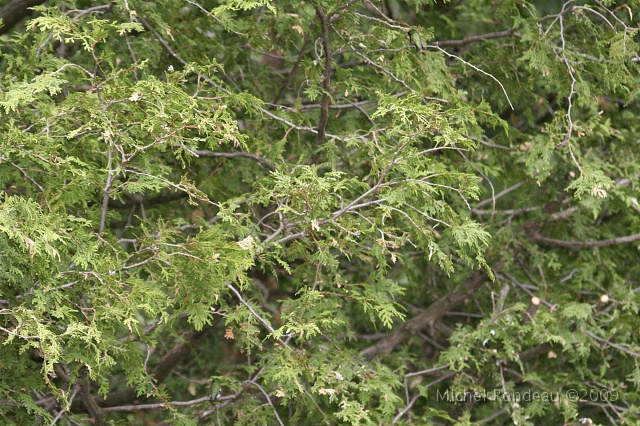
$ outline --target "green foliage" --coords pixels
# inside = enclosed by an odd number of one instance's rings
[[[461,1],[333,2],[217,0],[89,2],[60,0],[33,7],[28,18],[0,35],[0,374],[1,424],[298,424],[407,424],[636,424],[640,417],[639,266],[639,142],[638,2]],[[410,29],[423,38],[426,49],[416,49],[407,38]]]

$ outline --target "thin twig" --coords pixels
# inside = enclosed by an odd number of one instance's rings
[[[516,184],[501,191],[494,196],[481,201],[476,204],[476,208],[478,208],[493,202],[495,206],[495,200],[496,200],[509,193],[519,188],[523,183],[524,182],[520,182]]]
[[[485,210],[473,208],[470,210],[472,214],[477,215],[487,215],[502,214],[516,216],[514,215],[519,215],[533,211],[541,210],[539,206],[535,206],[533,207],[527,207],[518,209],[496,210],[495,209],[489,210]]]
[[[107,179],[105,185],[103,189],[103,198],[101,214],[100,222],[98,232],[101,234],[105,230],[109,199],[113,182],[113,176],[112,157],[113,151],[111,148],[108,153],[107,166]]]
[[[549,238],[539,235],[533,236],[533,241],[552,246],[574,249],[579,249],[603,247],[633,242],[640,240],[640,233],[603,240],[583,241],[562,240]]]
[[[478,172],[488,183],[491,189],[492,211],[495,211],[496,206],[495,189],[493,184],[491,180],[486,174],[482,172],[482,170],[471,161],[464,154],[461,149],[457,149],[458,154],[462,156],[468,164]],[[470,211],[471,209],[467,201],[463,198],[464,200]],[[463,196],[460,194],[461,198]]]
[[[459,40],[454,40],[436,41],[432,43],[436,46],[442,47],[461,46],[472,43],[487,40],[500,38],[507,37],[523,37],[514,30],[515,29],[510,29],[502,31],[467,37],[463,39]]]
[[[409,402],[394,418],[392,422],[392,424],[396,424],[398,420],[404,416],[412,407],[419,397],[421,396],[419,392],[413,396],[413,397]]]
[[[186,61],[172,49],[167,41],[142,17],[139,17],[144,27],[150,31],[167,52],[182,64],[182,65],[187,66],[189,62]],[[293,123],[288,120],[277,115],[264,108],[260,108],[261,112],[277,121],[285,124],[291,128],[300,131],[307,131],[316,134],[320,133],[316,128],[304,126],[299,126]],[[198,76],[209,83],[213,87],[221,91],[226,94],[233,94],[229,90],[221,86],[206,75],[197,72]],[[330,137],[337,140],[344,141],[344,139],[336,135],[325,133],[325,137]]]
[[[66,12],[65,15],[68,16],[71,14],[78,12],[73,18],[73,21],[76,22],[82,17],[88,14],[93,13],[98,13],[102,14],[105,11],[111,9],[113,3],[108,3],[108,4],[92,7],[82,10],[73,9]]]
[[[230,28],[226,25],[225,25],[223,21],[214,14],[205,9],[204,7],[194,1],[190,0],[185,0],[186,2],[195,6],[201,10],[208,16],[212,18],[222,26],[228,31],[232,32],[237,35],[242,36],[244,37],[245,35]]]
[[[514,277],[510,274],[504,271],[501,271],[500,274],[508,279],[515,285],[520,288],[524,291],[531,297],[537,297],[528,287],[527,285],[521,283]],[[555,306],[551,303],[545,300],[538,297],[541,303],[548,307],[551,310],[555,309]]]
[[[512,110],[516,110],[511,102],[507,92],[502,83],[495,77],[491,74],[466,61],[458,56],[450,53],[443,49],[437,45],[430,44],[425,47],[434,48],[440,51],[449,57],[454,58],[458,60],[464,64],[489,77],[498,83],[502,90]]]
[[[574,124],[571,115],[573,104],[573,97],[576,93],[575,88],[577,81],[575,77],[571,66],[566,56],[566,44],[564,36],[564,16],[561,14],[559,19],[561,43],[562,57],[571,78],[570,92],[567,98],[568,102],[566,117],[568,121],[569,127],[565,136],[562,142],[566,142],[572,160],[582,174],[580,175],[584,175],[584,171],[577,159],[574,153],[571,141],[571,138],[573,134]]]
[[[253,160],[257,162],[264,167],[269,170],[276,170],[273,164],[267,160],[255,154],[246,152],[216,152],[208,150],[194,150],[190,152],[198,156],[214,157],[233,158],[248,158]]]
[[[252,315],[262,323],[270,332],[270,333],[275,334],[275,330],[268,321],[267,321],[258,313],[257,313],[249,303],[245,301],[240,292],[230,283],[228,283],[228,287],[236,296],[240,302],[248,308]],[[278,338],[277,340],[281,342],[285,346],[292,351],[292,348],[285,342]]]
[[[252,380],[247,381],[247,383],[249,383],[254,386],[258,388],[265,397],[267,399],[268,403],[273,409],[276,418],[280,426],[284,426],[284,424],[279,416],[276,408],[272,402],[267,392],[256,382]]]
[[[210,401],[210,396],[208,395],[193,400],[185,401],[176,401],[164,402],[148,404],[143,404],[120,406],[102,408],[102,412],[130,411],[141,411],[154,409],[161,408],[167,408],[171,406],[188,406],[208,402]]]
[[[422,370],[406,374],[405,378],[422,375],[429,374],[449,368],[452,364],[448,363],[442,366],[434,367],[433,367],[429,369]]]
[[[605,344],[621,351],[636,358],[640,358],[640,353],[617,344],[611,342],[596,335],[590,331],[586,330],[585,329],[584,333],[595,340]]]

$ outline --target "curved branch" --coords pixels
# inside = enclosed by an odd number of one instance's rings
[[[512,110],[516,110],[515,109],[504,86],[495,76],[468,62],[456,55],[450,53],[443,49],[439,46],[434,44],[430,44],[426,46],[429,48],[434,48],[440,51],[444,54],[449,57],[454,58],[466,65],[487,76],[491,78],[498,83],[502,90]]]

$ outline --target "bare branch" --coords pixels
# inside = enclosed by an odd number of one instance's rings
[[[532,298],[536,297],[540,303],[545,305],[551,310],[555,310],[555,306],[551,303],[545,300],[538,297],[531,291],[529,286],[525,284],[521,283],[512,275],[505,271],[501,271],[500,274],[508,279],[515,285],[526,293]],[[526,270],[525,271],[526,274]]]
[[[150,31],[167,52],[177,60],[184,66],[188,65],[188,62],[186,61],[172,49],[167,41],[142,17],[139,18],[146,29]],[[319,134],[318,130],[312,127],[303,126],[299,126],[286,119],[279,116],[264,108],[260,108],[261,112],[277,121],[281,122],[293,129],[301,131],[307,131],[315,134]],[[199,77],[206,81],[214,87],[226,94],[232,94],[229,90],[221,86],[205,75],[198,73]],[[344,142],[344,139],[336,135],[325,133],[325,137],[330,137]]]
[[[415,90],[408,85],[405,81],[399,78],[389,70],[373,61],[365,55],[361,53],[357,50],[351,46],[350,46],[353,50],[353,52],[365,60],[369,64],[376,68],[380,69],[384,73],[388,75],[397,82],[401,84],[411,92],[415,92]]]
[[[228,283],[228,287],[236,296],[240,302],[248,308],[252,315],[262,323],[267,329],[270,333],[274,334],[275,330],[271,324],[263,318],[260,314],[256,312],[250,304],[246,302],[238,290],[230,283]],[[293,349],[286,343],[288,342],[283,341],[278,338],[278,340],[286,347],[291,350]]]
[[[101,215],[99,227],[98,232],[100,234],[104,231],[106,224],[106,219],[108,208],[109,200],[111,192],[113,181],[113,174],[114,170],[112,166],[112,157],[113,151],[110,149],[108,153],[107,168],[107,179],[105,185],[103,189],[103,197]]]
[[[419,392],[411,399],[403,409],[393,418],[392,424],[396,424],[408,410],[410,410],[421,394]],[[451,377],[455,376],[458,373],[454,371],[449,371],[444,374],[440,377],[427,384],[424,388],[427,389]]]
[[[113,5],[112,3],[108,3],[108,4],[91,7],[87,9],[81,10],[77,10],[75,9],[67,11],[64,15],[68,16],[71,14],[78,13],[72,18],[76,22],[81,18],[91,13],[96,13],[100,14],[107,10],[111,9]]]
[[[91,396],[89,384],[86,380],[82,379],[77,379],[76,384],[79,388],[80,392],[81,400],[87,410],[93,418],[93,424],[99,426],[104,424],[103,420],[104,414],[103,410],[98,405],[95,399]]]
[[[208,16],[214,19],[219,24],[225,28],[225,30],[232,32],[237,35],[243,36],[245,35],[241,33],[236,31],[231,28],[230,28],[221,20],[214,14],[210,12],[198,3],[194,1],[190,0],[185,0],[186,2],[195,6],[201,10]]]
[[[265,397],[267,399],[268,403],[273,409],[276,418],[280,426],[284,426],[284,424],[281,419],[277,412],[277,410],[268,394],[258,383],[252,380],[250,380],[246,382],[258,388]]]
[[[575,87],[577,80],[574,75],[573,70],[566,56],[566,44],[564,36],[564,15],[560,15],[559,23],[560,27],[561,46],[562,54],[562,59],[566,66],[571,78],[570,92],[567,98],[568,102],[568,106],[566,116],[569,126],[566,136],[562,142],[566,142],[569,150],[570,156],[582,175],[584,175],[584,171],[577,159],[574,153],[571,141],[571,138],[573,134],[574,124],[571,115],[573,104],[573,96],[576,94]]]
[[[478,208],[493,202],[494,204],[496,199],[498,199],[507,194],[519,188],[523,183],[524,182],[520,182],[516,184],[501,191],[494,196],[481,201],[476,204],[476,208]]]
[[[429,374],[446,369],[450,367],[450,364],[446,364],[442,366],[441,366],[410,373],[406,374],[404,378],[411,377],[421,375]]]
[[[485,215],[502,214],[514,216],[524,214],[533,211],[541,210],[539,206],[535,206],[533,207],[527,207],[518,209],[496,210],[485,210],[473,208],[470,210],[472,214],[477,215]]]
[[[617,349],[622,352],[632,356],[636,358],[640,358],[640,353],[636,351],[630,349],[625,346],[620,345],[613,343],[606,339],[604,339],[585,329],[584,333],[595,340]]]
[[[188,406],[208,402],[210,401],[210,396],[205,396],[193,400],[185,401],[175,401],[146,404],[129,405],[104,408],[102,410],[103,412],[126,411],[139,411],[155,409],[160,408],[166,408],[172,406]]]
[[[316,146],[318,147],[324,144],[326,127],[328,120],[328,113],[331,96],[330,98],[331,88],[331,70],[333,59],[329,35],[329,21],[333,15],[331,14],[327,15],[319,5],[316,5],[316,13],[321,22],[322,32],[322,42],[324,57],[323,88],[323,96],[321,102],[321,112],[319,121],[317,127],[318,130]]]
[[[300,67],[301,64],[304,57],[304,53],[309,42],[308,38],[305,37],[302,47],[301,47],[295,64],[289,73],[287,80],[281,87],[279,91],[273,100],[273,104],[277,104],[277,103],[281,98],[284,94],[286,90],[291,84]]]
[[[152,375],[156,384],[161,383],[173,370],[179,363],[183,359],[190,354],[193,349],[201,342],[206,333],[202,331],[185,333],[182,337],[182,342],[174,347],[165,354],[154,369]],[[136,399],[136,390],[132,386],[125,389],[111,392],[104,398],[101,396],[94,397],[95,402],[101,407],[103,411],[107,411],[107,407],[114,407],[123,405],[131,402]],[[79,408],[75,403],[72,411],[76,412]]]
[[[513,29],[508,30],[467,37],[463,39],[459,40],[454,40],[436,41],[431,44],[439,47],[443,47],[462,46],[472,43],[487,40],[494,39],[506,37],[522,37]]]
[[[450,53],[446,51],[437,45],[430,44],[426,46],[430,48],[435,48],[443,53],[447,56],[454,58],[458,60],[464,64],[489,77],[498,83],[502,90],[512,110],[516,110],[511,102],[507,92],[503,85],[496,77],[489,73],[468,62],[456,55]]]
[[[548,20],[553,19],[553,20],[544,33],[545,37],[554,25],[556,21],[557,21],[561,18],[568,13],[570,13],[573,9],[572,7],[568,7],[570,4],[575,3],[575,0],[569,0],[563,4],[562,9],[560,13],[551,15],[547,15],[541,18],[540,18],[539,22],[543,22]]]
[[[486,274],[482,272],[476,272],[464,285],[464,290],[449,293],[432,303],[424,312],[398,327],[392,332],[382,339],[373,345],[360,352],[361,356],[366,359],[371,359],[379,354],[391,352],[398,344],[432,324],[446,313],[462,303],[474,292],[480,287],[486,278]]]
[[[574,249],[579,249],[603,247],[633,242],[640,240],[640,233],[627,236],[613,238],[604,240],[582,241],[562,240],[549,238],[539,235],[533,236],[533,241],[552,246]]]
[[[216,152],[208,150],[196,150],[190,151],[194,154],[200,156],[212,157],[235,158],[248,158],[253,160],[257,162],[264,167],[269,170],[276,170],[273,164],[267,160],[255,154],[250,153],[246,152]]]
[[[521,324],[526,324],[524,323],[532,322],[535,315],[541,305],[541,299],[535,296],[531,298],[530,304],[527,310],[523,314],[521,318]]]
[[[420,396],[420,393],[416,393],[413,397],[409,402],[394,418],[392,422],[392,424],[396,424],[398,420],[400,420],[411,408]]]

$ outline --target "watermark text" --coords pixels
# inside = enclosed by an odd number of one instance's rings
[[[449,389],[442,391],[438,389],[436,392],[436,400],[440,402],[459,403],[492,401],[505,402],[521,402],[558,403],[561,399],[566,399],[572,402],[616,402],[620,397],[618,390],[598,389],[568,389],[557,392],[536,391],[532,390],[522,391],[485,390],[479,391],[462,391]]]

